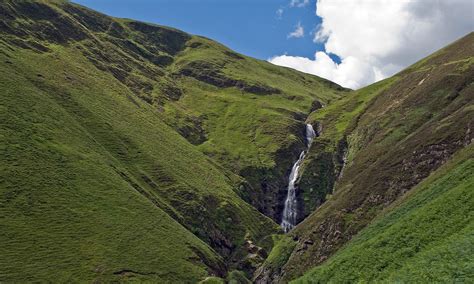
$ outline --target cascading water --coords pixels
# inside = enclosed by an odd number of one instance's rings
[[[295,184],[299,176],[299,170],[307,152],[309,149],[314,138],[316,134],[311,124],[306,124],[306,134],[307,149],[301,152],[299,158],[293,166],[289,177],[289,181],[287,189],[287,197],[285,201],[282,221],[281,226],[285,232],[289,232],[296,224],[297,220],[297,209],[296,188]]]

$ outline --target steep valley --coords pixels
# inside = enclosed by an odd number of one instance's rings
[[[471,280],[473,236],[473,167],[474,33],[468,35],[392,77],[353,92],[327,80],[241,55],[214,41],[171,28],[125,19],[113,18],[64,0],[8,0],[0,2],[0,151],[2,159],[0,170],[0,282],[113,282],[118,281],[238,283],[267,283],[349,281]],[[281,228],[289,187],[289,175],[297,165],[293,181],[292,230],[287,233]],[[434,260],[449,253],[448,266]],[[315,129],[309,144],[307,128]],[[426,263],[434,263],[434,269],[426,268]]]

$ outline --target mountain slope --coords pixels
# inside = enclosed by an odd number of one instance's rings
[[[240,198],[250,201],[253,190],[245,180],[222,166],[231,161],[223,158],[212,160],[203,153],[213,156],[205,147],[197,148],[190,143],[199,144],[202,130],[218,141],[220,117],[214,119],[213,114],[225,105],[236,102],[225,114],[237,120],[247,119],[246,115],[260,108],[242,127],[248,127],[245,137],[225,136],[230,142],[222,147],[231,149],[236,145],[270,140],[286,128],[301,124],[287,108],[299,113],[309,112],[317,96],[308,92],[314,85],[327,93],[326,99],[338,97],[341,87],[321,79],[240,56],[214,42],[172,29],[133,21],[112,18],[65,1],[3,1],[0,5],[0,18],[1,126],[2,153],[1,176],[2,244],[1,279],[7,281],[57,280],[66,281],[88,280],[111,281],[129,277],[157,281],[196,281],[210,275],[225,276],[227,269],[238,268],[251,271],[262,256],[248,258],[244,243],[250,241],[269,250],[272,244],[269,234],[277,232],[279,226]],[[208,53],[220,55],[229,64],[235,64],[232,74],[221,75],[218,68],[192,67],[193,62],[214,64]],[[254,127],[255,117],[286,119],[274,132],[259,134],[259,127]],[[303,90],[291,97],[276,88],[290,81],[283,76],[300,78],[307,81]],[[271,146],[260,155],[267,159],[285,143]],[[276,102],[266,107],[261,106],[273,96]],[[283,140],[297,143],[296,139],[286,134]],[[274,87],[264,85],[275,80],[281,85]],[[206,106],[190,109],[196,102],[202,102]],[[204,70],[211,72],[203,77],[196,73]],[[210,104],[218,94],[221,103]],[[202,55],[192,49],[206,50]],[[234,63],[243,60],[252,64]]]
[[[151,154],[169,156],[166,152],[176,148],[186,152],[191,157],[182,156],[183,161],[174,161],[173,165],[178,166],[188,159],[204,159],[191,151],[179,137],[151,115],[153,111],[139,103],[140,108],[131,109],[125,93],[110,86],[104,91],[99,89],[95,82],[107,85],[105,80],[83,72],[75,73],[77,66],[58,60],[48,56],[42,60],[36,55],[18,51],[8,57],[2,56],[1,74],[2,136],[2,194],[2,239],[1,278],[5,281],[32,281],[54,279],[62,281],[99,280],[108,281],[129,275],[165,281],[198,279],[207,275],[208,268],[217,273],[224,268],[223,260],[209,247],[168,215],[173,213],[164,200],[156,196],[156,192],[147,186],[135,172],[145,176],[146,170],[138,168],[149,164],[145,159],[137,168],[128,166],[129,160],[140,159],[140,152],[147,144],[136,140],[137,136],[130,137],[133,132],[144,131],[148,138],[162,143]],[[69,74],[81,74],[81,79],[76,80],[66,88],[44,82],[64,77],[65,70]],[[133,131],[127,131],[128,123],[118,118],[126,116],[135,126]],[[156,129],[150,131],[150,125],[159,125]]]
[[[166,121],[180,129],[181,115],[175,109],[191,112],[198,121],[203,120],[202,125],[206,138],[199,142],[199,149],[228,169],[246,178],[251,188],[245,187],[241,195],[261,211],[276,221],[280,221],[289,170],[305,145],[302,139],[304,131],[304,121],[309,112],[343,95],[345,90],[332,83],[310,76],[293,72],[289,69],[276,67],[270,64],[235,54],[229,57],[229,51],[220,46],[210,47],[212,43],[202,38],[194,38],[188,46],[195,47],[185,49],[171,67],[174,73],[187,74],[193,78],[179,77],[178,81],[188,95],[184,95],[181,100],[165,105]],[[214,87],[233,83],[242,86],[234,89]],[[205,86],[202,82],[210,83]]]
[[[241,269],[251,273],[272,246],[271,234],[279,231],[278,225],[248,203],[254,201],[257,208],[277,220],[278,197],[285,191],[273,193],[276,197],[265,203],[251,197],[264,194],[261,185],[268,174],[239,176],[245,168],[256,166],[279,173],[282,181],[287,167],[276,162],[279,151],[291,152],[282,158],[290,163],[302,141],[284,132],[290,130],[298,135],[306,115],[319,100],[326,102],[341,96],[346,90],[325,80],[241,56],[214,42],[169,28],[106,16],[65,1],[25,1],[0,2],[0,63],[1,155],[5,158],[1,166],[1,240],[0,278],[5,281],[115,281],[134,277],[140,280],[195,282],[211,275],[224,277],[229,269]],[[243,156],[242,147],[250,147],[258,143],[260,154]],[[257,256],[248,251],[249,244],[260,246]],[[277,121],[274,126],[254,124],[262,120]],[[320,96],[312,93],[313,88],[321,90]],[[235,167],[228,166],[238,160],[243,162]],[[224,60],[229,70],[220,65]]]
[[[472,142],[473,95],[474,91],[473,46],[474,35],[472,33],[393,77],[355,92],[325,108],[314,112],[309,119],[320,129],[320,137],[315,140],[303,167],[300,182],[300,202],[311,211],[318,208],[277,246],[280,253],[272,257],[281,260],[276,264],[271,262],[263,266],[256,277],[262,281],[271,279],[285,282],[303,274],[307,270],[324,262],[374,219],[377,215],[435,171],[455,154]],[[466,203],[470,196],[463,196]]]
[[[75,46],[75,53],[83,56],[100,70],[111,75],[138,97],[157,108],[159,117],[204,152],[233,173],[243,176],[247,182],[240,185],[239,195],[275,221],[279,221],[285,195],[286,176],[289,168],[304,147],[304,143],[301,138],[304,131],[304,121],[309,112],[342,96],[348,91],[329,81],[240,55],[215,42],[168,28],[129,20],[111,18],[82,7],[62,1],[8,1],[2,6],[7,19],[0,24],[10,44],[19,47],[44,52],[49,50],[51,44]]]
[[[474,246],[474,225],[472,211],[474,204],[473,187],[474,189],[474,152],[471,144],[465,150],[461,150],[455,157],[436,171],[432,175],[417,186],[390,210],[361,232],[324,264],[311,271],[295,282],[310,283],[355,281],[422,282],[452,281],[464,282],[472,278],[473,264],[471,258]]]
[[[211,282],[221,278],[243,282],[257,270],[255,281],[287,282],[310,271],[301,281],[327,281],[338,277],[362,280],[405,280],[408,275],[421,279],[431,272],[422,266],[427,262],[442,266],[433,260],[453,249],[446,269],[437,271],[436,277],[462,279],[473,264],[465,256],[472,241],[471,205],[473,88],[473,33],[393,77],[353,93],[329,81],[240,55],[213,41],[169,28],[130,20],[112,18],[64,0],[9,0],[0,2],[0,154],[4,159],[0,166],[0,243],[0,282],[92,281]],[[300,225],[284,236],[279,228],[289,171],[305,146],[305,121],[313,124],[318,133],[302,166],[298,183]],[[439,233],[428,235],[415,226],[421,220]],[[371,250],[373,243],[383,250],[395,251],[395,257],[377,256],[378,250]],[[360,254],[366,265],[354,271],[353,257]],[[412,233],[407,240],[400,234],[405,227]],[[387,236],[388,231],[400,237],[392,241]],[[433,215],[433,210],[444,212],[446,216]],[[452,266],[462,266],[458,274]],[[451,226],[442,227],[449,218]]]

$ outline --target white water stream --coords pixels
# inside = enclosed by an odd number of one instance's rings
[[[314,138],[316,134],[311,124],[306,124],[306,132],[307,150],[302,151],[298,159],[293,166],[289,177],[289,181],[287,189],[287,197],[285,201],[283,215],[282,219],[281,226],[285,232],[289,232],[296,224],[297,220],[297,206],[296,189],[297,189],[295,184],[299,176],[299,170],[307,152],[309,149]]]

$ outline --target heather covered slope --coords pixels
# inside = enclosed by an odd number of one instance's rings
[[[355,92],[321,110],[314,112],[308,119],[320,129],[320,137],[316,139],[302,170],[300,193],[301,202],[309,212],[316,210],[279,243],[267,262],[257,275],[259,280],[271,279],[285,282],[300,276],[310,268],[321,264],[342,247],[386,208],[403,196],[461,150],[471,144],[473,137],[472,129],[474,84],[473,47],[474,34],[470,34],[391,78]],[[469,202],[469,195],[462,195],[462,202]],[[403,245],[397,248],[403,251]]]
[[[296,281],[298,283],[309,283],[377,281],[402,282],[467,282],[472,280],[473,266],[472,256],[474,252],[474,218],[472,210],[474,204],[474,153],[472,144],[465,149],[458,152],[455,157],[437,170],[428,178],[422,182],[387,210],[370,225],[362,231],[343,248],[322,265],[312,270]]]

